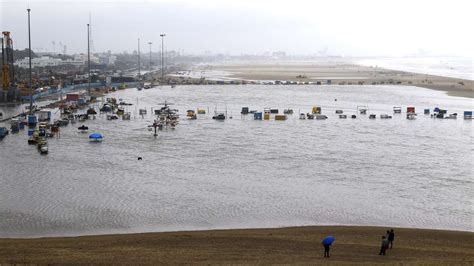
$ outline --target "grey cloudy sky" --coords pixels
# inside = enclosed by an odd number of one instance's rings
[[[92,16],[92,34],[95,51],[111,50],[115,52],[136,50],[137,37],[143,41],[142,49],[147,51],[149,41],[154,42],[153,49],[158,49],[160,40],[159,33],[167,33],[165,46],[169,49],[182,50],[186,53],[200,54],[205,51],[234,54],[248,53],[252,54],[280,50],[293,54],[313,54],[326,48],[330,54],[362,56],[367,55],[382,55],[397,56],[417,53],[422,50],[431,54],[473,56],[472,17],[473,1],[467,0],[431,1],[425,0],[290,0],[240,0],[236,1],[198,0],[178,0],[117,1],[103,0],[94,1],[40,0],[0,0],[0,30],[12,32],[16,47],[21,49],[27,47],[27,7],[31,7],[33,50],[53,51],[53,40],[59,52],[59,42],[68,46],[68,53],[86,52],[86,25],[89,20],[89,11]]]

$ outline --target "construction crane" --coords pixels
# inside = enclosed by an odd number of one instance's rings
[[[6,102],[8,93],[13,89],[14,81],[14,68],[13,45],[13,41],[10,36],[10,32],[6,31],[2,32],[3,37],[1,43],[2,41],[2,82],[3,94]],[[13,99],[15,96],[13,94]]]

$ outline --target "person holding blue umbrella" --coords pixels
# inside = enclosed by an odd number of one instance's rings
[[[323,239],[322,244],[324,247],[324,257],[330,257],[329,254],[331,244],[335,241],[335,237],[331,236],[328,236]]]

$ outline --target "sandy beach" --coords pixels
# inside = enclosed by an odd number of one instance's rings
[[[356,65],[349,62],[301,62],[269,61],[267,62],[247,62],[223,64],[216,64],[212,65],[211,69],[229,72],[232,78],[248,80],[278,80],[287,81],[310,82],[321,81],[323,85],[330,79],[332,84],[349,85],[355,85],[362,83],[366,85],[375,84],[394,84],[415,86],[447,92],[451,96],[469,97],[474,98],[474,92],[473,81],[469,80],[413,73],[365,66]]]
[[[416,229],[394,228],[396,235],[393,249],[388,251],[386,256],[379,256],[381,237],[388,228],[378,227],[328,226],[310,226],[272,229],[247,229],[154,233],[68,237],[28,239],[0,239],[0,263],[14,264],[79,263],[118,263],[127,264],[144,263],[148,264],[165,263],[248,264],[364,264],[441,264],[472,265],[474,261],[474,233],[470,232]],[[335,236],[336,240],[331,249],[331,258],[324,258],[321,239],[329,234]]]

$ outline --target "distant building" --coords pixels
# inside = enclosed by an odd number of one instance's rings
[[[63,60],[59,58],[55,58],[48,56],[40,56],[42,57],[34,58],[31,60],[32,68],[39,67],[53,67],[55,66],[66,65],[83,66],[86,62],[82,60],[70,59]],[[15,66],[26,69],[29,68],[29,57],[24,57],[26,58],[20,59],[15,61]]]
[[[52,58],[48,56],[42,56],[38,58],[33,58],[31,61],[32,68],[37,67],[48,67],[57,66],[61,65],[62,60],[58,58]],[[18,60],[13,64],[16,66],[22,68],[29,68],[29,57],[25,57],[25,58]]]
[[[117,59],[117,57],[118,56],[112,55],[109,53],[105,54],[99,55],[99,64],[108,65],[114,65]]]
[[[286,52],[281,51],[277,51],[272,53],[272,57],[276,59],[285,58],[286,56]]]

